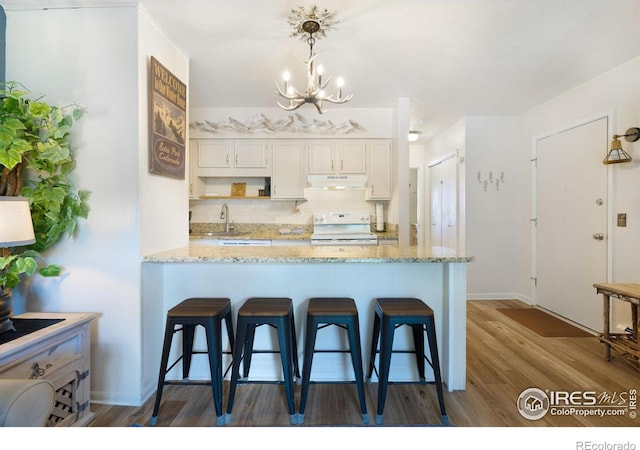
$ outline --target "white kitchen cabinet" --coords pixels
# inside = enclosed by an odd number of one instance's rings
[[[308,173],[313,175],[350,174],[357,174],[362,175],[366,174],[366,142],[361,140],[327,140],[325,141],[313,141],[309,142]]]
[[[391,148],[389,140],[372,140],[367,142],[367,154],[368,158],[367,183],[368,187],[367,192],[367,200],[387,200],[391,199],[392,184],[391,181]]]
[[[305,159],[306,161],[306,144],[302,141],[275,141],[273,147],[273,169],[271,183],[271,200],[293,200],[304,199],[304,190],[306,186]]]
[[[271,143],[270,141],[262,140],[243,140],[235,142],[233,167],[243,169],[249,168],[254,169],[265,169],[269,168]]]
[[[202,179],[198,177],[198,142],[193,140],[189,141],[189,199],[197,199],[205,193],[204,183]]]
[[[198,150],[197,151],[197,166],[199,175],[210,169],[221,168],[231,168],[233,159],[234,149],[234,141],[228,140],[200,140],[194,141]]]
[[[196,175],[202,177],[236,177],[240,176],[251,177],[271,176],[271,140],[248,140],[208,139],[194,140],[197,150],[197,164]]]

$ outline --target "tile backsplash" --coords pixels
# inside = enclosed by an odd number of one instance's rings
[[[192,211],[191,223],[220,223],[225,221],[220,218],[222,205],[226,203],[229,209],[229,221],[237,223],[263,223],[311,225],[314,212],[318,211],[335,210],[365,210],[371,212],[373,224],[375,220],[375,203],[366,201],[364,190],[339,191],[335,190],[310,190],[306,200],[292,201],[294,200],[273,201],[269,199],[218,199],[194,200],[190,201],[190,211]]]

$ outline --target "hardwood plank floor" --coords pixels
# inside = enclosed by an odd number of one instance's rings
[[[604,359],[604,349],[596,337],[566,338],[544,338],[498,312],[496,308],[527,306],[521,302],[513,300],[496,301],[469,301],[467,313],[467,387],[465,391],[445,392],[445,402],[451,424],[458,427],[639,427],[640,421],[627,407],[622,416],[571,415],[555,415],[548,413],[540,420],[528,420],[517,411],[516,402],[523,390],[534,387],[547,391],[594,392],[599,396],[610,395],[618,403],[622,393],[628,406],[630,389],[637,390],[640,384],[640,371],[624,360],[617,358],[609,362]],[[231,427],[290,427],[283,386],[277,385],[240,385],[237,391]],[[310,387],[303,427],[362,425],[355,385],[317,384]],[[159,417],[158,427],[200,427],[215,426],[216,419],[209,386],[167,386],[164,391]],[[413,426],[440,423],[436,393],[433,385],[398,385],[389,386],[384,418],[385,426]],[[128,427],[134,425],[147,425],[153,408],[154,396],[141,407],[127,407],[92,404],[92,409],[97,415],[91,427]],[[367,404],[373,428],[376,405],[377,384],[366,385]],[[229,383],[225,383],[224,401],[225,406]],[[296,402],[298,406],[299,387],[296,387]]]

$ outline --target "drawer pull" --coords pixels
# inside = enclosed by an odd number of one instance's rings
[[[40,368],[39,364],[36,361],[32,366],[31,368],[32,372],[30,379],[37,379],[40,377],[45,375],[46,369]],[[48,368],[52,365],[48,365],[47,368]]]

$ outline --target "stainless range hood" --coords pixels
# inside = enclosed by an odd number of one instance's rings
[[[366,189],[366,183],[367,179],[366,175],[308,175],[308,182],[310,186],[308,189],[331,190],[362,190]]]

